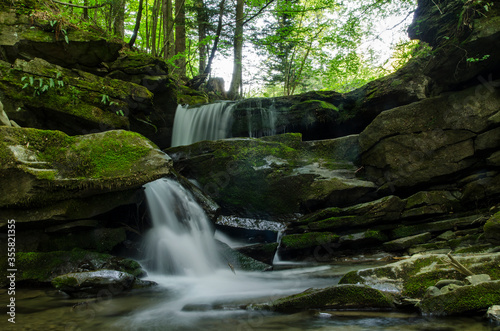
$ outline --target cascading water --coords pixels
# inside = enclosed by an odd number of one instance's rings
[[[233,109],[235,104],[230,102],[220,102],[206,105],[196,108],[189,108],[189,106],[178,105],[175,116],[172,137],[172,146],[188,145],[201,140],[210,140],[223,139],[229,137],[232,124],[232,119]]]
[[[145,186],[145,192],[151,217],[154,227],[147,233],[145,242],[147,250],[147,255],[150,262],[150,269],[165,274],[196,275],[205,275],[214,271],[222,265],[213,236],[213,229],[204,211],[188,191],[177,182],[171,179],[161,179],[150,183]]]
[[[178,105],[174,120],[171,147],[191,144],[203,140],[215,140],[219,139],[230,138],[233,124],[235,107],[239,104],[233,102],[225,101],[192,108],[187,105]],[[248,137],[259,137],[272,135],[276,135],[277,111],[274,104],[266,108],[262,106],[262,100],[258,100],[251,102],[255,105],[250,109],[246,110],[246,124]]]

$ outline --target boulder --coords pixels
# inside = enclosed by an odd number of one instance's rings
[[[436,316],[453,315],[458,315],[468,313],[475,313],[482,312],[500,301],[500,281],[482,282],[474,285],[464,286],[457,286],[454,290],[438,295],[424,298],[418,305],[423,314]]]
[[[72,297],[81,298],[88,298],[96,296],[102,298],[103,296],[110,297],[131,289],[135,281],[135,277],[133,275],[120,271],[103,269],[101,270],[74,273],[70,273],[55,277],[51,282],[55,288],[66,293]]]
[[[16,266],[19,271],[16,275],[16,281],[19,285],[46,286],[56,277],[64,274],[71,273],[89,271],[94,271],[102,269],[114,270],[124,272],[130,274],[134,277],[141,277],[146,275],[140,264],[133,260],[124,258],[116,257],[106,254],[91,252],[83,250],[75,249],[71,251],[35,252],[16,252]],[[0,261],[2,269],[0,286],[4,287],[7,283],[7,254],[2,254]]]
[[[411,247],[415,245],[427,242],[432,238],[431,233],[427,232],[426,233],[418,234],[413,236],[405,237],[386,242],[383,245],[384,248],[389,251],[401,251]]]
[[[486,316],[490,321],[497,322],[497,323],[500,322],[500,305],[496,305],[489,307]]]
[[[149,141],[138,134],[125,131],[111,131],[89,135],[72,137],[58,131],[47,131],[35,129],[0,127],[1,136],[0,147],[1,166],[0,171],[0,207],[7,218],[15,216],[17,222],[34,221],[48,219],[66,220],[88,218],[138,199],[137,192],[143,184],[169,174],[171,170],[171,161]]]
[[[255,308],[266,309],[279,312],[288,313],[313,309],[355,309],[359,310],[366,309],[378,309],[385,310],[394,308],[393,299],[391,295],[364,285],[340,285],[319,289],[309,289],[301,293],[278,299],[268,304],[260,305]]]
[[[256,218],[263,216],[277,217],[328,206],[345,206],[367,198],[375,189],[374,183],[356,178],[356,168],[351,162],[342,160],[329,160],[318,151],[303,149],[300,134],[286,134],[263,139],[237,138],[213,141],[203,141],[187,146],[180,146],[165,150],[173,158],[176,169],[187,178],[197,179],[203,191],[211,196],[222,208],[224,213]]]

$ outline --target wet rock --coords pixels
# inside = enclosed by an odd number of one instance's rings
[[[499,321],[500,323],[500,305],[496,305],[489,307],[487,313],[486,312],[486,317],[490,320],[498,323]]]
[[[309,289],[301,293],[282,298],[265,305],[258,307],[275,311],[288,313],[311,309],[389,309],[394,308],[393,297],[383,292],[364,285],[340,285],[336,286],[321,289]]]
[[[421,218],[424,217],[428,217],[441,214],[447,214],[459,208],[459,201],[456,196],[457,194],[453,194],[448,191],[422,191],[413,195],[406,199],[406,204],[405,209],[402,214],[402,218],[417,217]]]
[[[271,269],[270,265],[257,260],[243,254],[231,248],[226,244],[220,241],[216,241],[218,250],[220,254],[223,258],[228,264],[228,271],[230,268],[234,272],[233,267],[235,270],[254,271],[266,271]]]
[[[481,215],[474,215],[468,216],[448,219],[440,221],[430,222],[426,222],[410,225],[400,225],[390,233],[393,238],[400,238],[404,236],[411,236],[422,233],[427,232],[440,232],[449,230],[462,229],[474,226],[475,224],[479,224],[479,221],[484,217]]]
[[[44,286],[48,285],[55,277],[69,273],[75,273],[87,271],[94,271],[102,269],[121,271],[136,277],[141,277],[146,275],[140,264],[134,260],[112,256],[107,254],[98,253],[75,249],[71,251],[37,252],[18,252],[16,255],[16,267],[23,272],[16,274],[16,281],[21,285]],[[0,282],[0,286],[5,286],[7,280],[6,276],[7,264],[7,254],[1,254],[0,265],[5,267],[3,273],[0,274],[5,281]]]
[[[340,246],[339,242],[340,236],[329,232],[307,232],[309,233],[284,235],[281,240],[281,244],[278,250],[278,253],[281,258],[287,260],[300,260],[309,257],[315,258],[317,260],[322,260],[322,257],[325,253],[330,254],[334,253],[336,248]]]
[[[114,270],[103,270],[85,272],[71,273],[55,277],[51,283],[57,289],[66,293],[72,297],[81,298],[87,298],[96,296],[103,297],[103,296],[110,297],[131,289],[136,278],[130,274]]]
[[[241,247],[236,249],[239,252],[256,260],[260,261],[269,265],[273,265],[273,260],[279,243],[268,243],[266,244],[259,244]]]
[[[444,294],[425,298],[418,304],[418,306],[423,314],[431,314],[435,316],[452,315],[467,313],[476,313],[482,310],[486,310],[491,306],[499,302],[500,298],[500,281],[483,282],[473,285],[459,287],[454,290]]]
[[[459,280],[453,279],[441,279],[443,280],[439,280],[435,285],[438,289],[440,289],[446,286],[451,285],[464,286],[465,284],[465,282]]]

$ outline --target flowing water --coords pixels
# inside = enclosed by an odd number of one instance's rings
[[[203,140],[215,140],[219,139],[230,138],[234,119],[233,117],[234,109],[237,104],[234,102],[225,101],[193,107],[187,105],[179,105],[176,110],[174,121],[171,147],[191,144]],[[255,107],[246,111],[247,132],[249,137],[257,137],[275,135],[276,133],[277,112],[274,105],[264,108],[261,100],[256,100]]]
[[[0,323],[0,330],[159,330],[205,330],[209,331],[230,330],[336,330],[340,331],[379,330],[426,330],[467,331],[494,330],[495,326],[480,319],[456,317],[450,319],[423,317],[410,313],[363,311],[316,311],[287,315],[257,310],[246,309],[249,304],[266,302],[313,287],[323,287],[335,285],[343,273],[372,265],[301,265],[270,272],[232,272],[216,253],[213,230],[208,219],[189,193],[174,180],[161,179],[146,185],[147,200],[154,225],[144,240],[148,255],[146,263],[149,270],[148,279],[157,282],[158,286],[113,297],[100,297],[85,299],[73,299],[60,292],[50,289],[25,289],[16,291],[16,326],[8,323],[4,308],[3,319]],[[8,302],[7,290],[0,290],[0,302]]]

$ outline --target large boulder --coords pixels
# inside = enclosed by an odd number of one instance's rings
[[[0,149],[1,164],[0,169],[0,206],[5,223],[10,217],[19,222],[35,221],[48,219],[59,220],[81,219],[103,213],[119,206],[137,201],[137,191],[143,184],[167,175],[171,172],[171,161],[148,140],[136,133],[124,131],[111,131],[89,135],[72,137],[58,131],[48,131],[33,129],[0,127],[1,138]]]
[[[323,289],[309,289],[301,293],[278,299],[267,304],[257,306],[254,308],[267,309],[279,312],[290,313],[314,309],[378,309],[385,310],[394,308],[393,297],[389,294],[364,285],[352,285],[348,284],[328,287]]]
[[[332,160],[324,157],[309,146],[306,150],[302,144],[300,134],[287,134],[278,136],[256,139],[249,138],[199,142],[192,145],[170,148],[165,151],[173,158],[176,169],[186,177],[196,179],[204,191],[213,197],[227,213],[250,217],[266,215],[276,216],[287,215],[307,210],[330,206],[345,206],[364,199],[376,188],[373,183],[355,177],[356,167],[350,162],[342,159]]]

